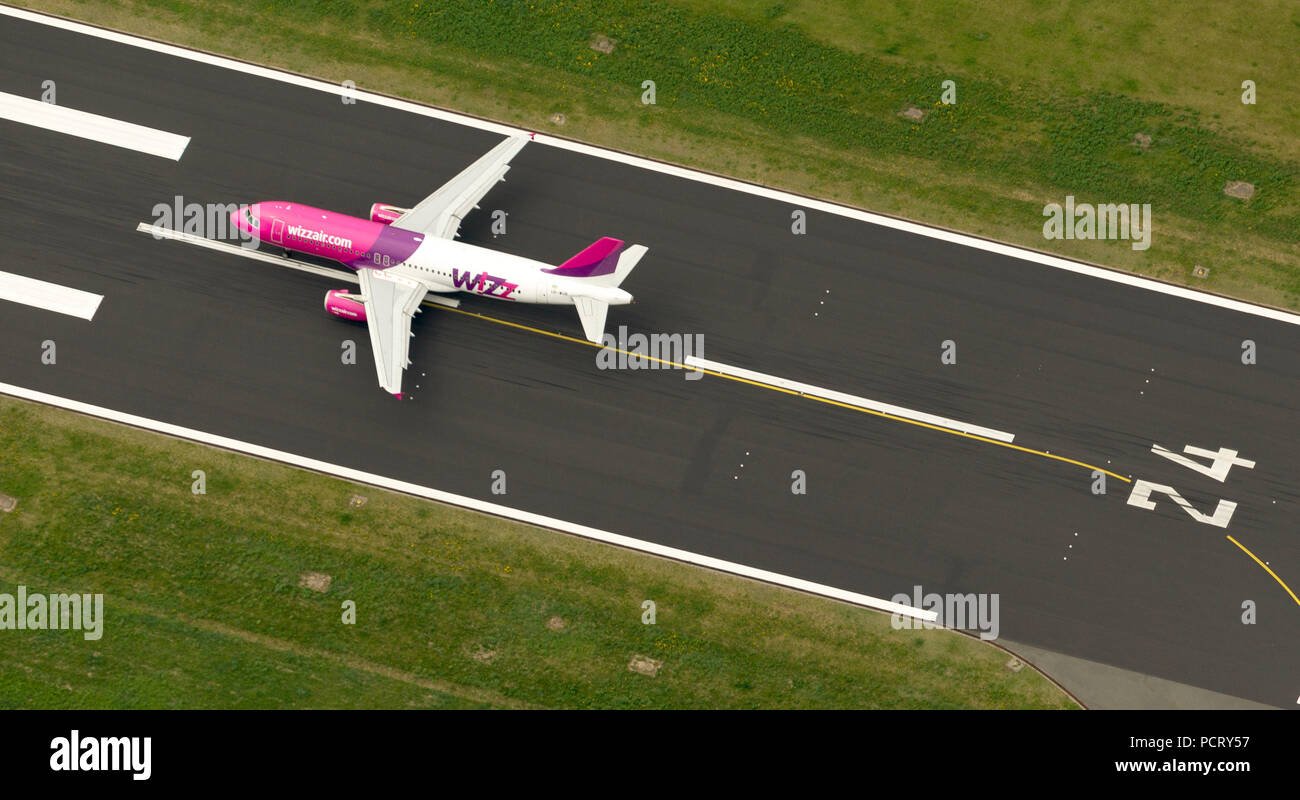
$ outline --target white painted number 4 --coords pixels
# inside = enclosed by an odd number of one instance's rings
[[[1173,452],[1155,443],[1152,447],[1152,452],[1219,482],[1224,482],[1230,470],[1235,466],[1251,469],[1256,465],[1254,461],[1239,458],[1236,450],[1221,447],[1217,452],[1189,445],[1184,447],[1185,456]],[[1220,499],[1212,515],[1208,515],[1196,509],[1172,487],[1143,480],[1136,480],[1127,503],[1148,510],[1156,509],[1156,502],[1150,499],[1152,494],[1165,494],[1192,517],[1195,521],[1223,528],[1227,527],[1237,506],[1236,502]],[[1187,456],[1211,459],[1210,464],[1206,465],[1193,460]]]
[[[1184,446],[1184,453],[1195,457],[1212,459],[1208,466],[1199,463],[1187,457],[1173,452],[1156,443],[1152,447],[1152,452],[1170,460],[1179,465],[1193,470],[1200,474],[1208,476],[1221,483],[1225,481],[1229,472],[1233,466],[1241,466],[1248,469],[1254,468],[1255,461],[1238,458],[1238,451],[1222,447],[1216,452],[1190,445]]]

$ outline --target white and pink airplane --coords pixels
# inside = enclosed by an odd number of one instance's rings
[[[529,140],[523,135],[508,138],[410,210],[374,203],[368,220],[289,202],[263,201],[231,214],[234,225],[258,239],[285,249],[335,259],[358,273],[360,294],[335,289],[326,293],[324,305],[329,314],[367,323],[380,386],[401,399],[402,373],[409,364],[410,322],[428,293],[470,292],[503,301],[576,306],[587,339],[600,343],[609,306],[631,303],[632,295],[619,287],[648,249],[638,244],[623,250],[624,241],[605,236],[558,266],[455,241],[461,220],[508,171],[509,162]]]

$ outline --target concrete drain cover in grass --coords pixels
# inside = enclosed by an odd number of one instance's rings
[[[1013,657],[1004,665],[1010,670],[1017,673],[1022,670],[1025,665],[1018,657]]]
[[[641,655],[634,655],[628,666],[629,670],[644,675],[655,677],[662,665],[662,660],[654,659]]]
[[[352,495],[349,501],[349,505],[352,507],[360,507],[365,505],[368,501],[368,497],[357,495]]]
[[[299,586],[316,592],[323,593],[328,590],[332,582],[332,576],[319,572],[307,572],[300,576]]]
[[[926,112],[921,109],[914,106],[910,106],[899,113],[899,116],[908,120],[918,122],[923,120],[926,114]]]
[[[1193,271],[1193,275],[1198,278],[1206,278],[1209,274],[1209,268],[1199,265],[1195,265]]]
[[[589,44],[589,48],[607,54],[612,53],[615,48],[617,41],[606,36],[602,35],[596,35]]]
[[[13,497],[4,494],[0,494],[0,512],[8,513],[13,511],[16,507],[17,503],[17,499]]]
[[[1248,199],[1252,198],[1255,191],[1255,186],[1249,182],[1241,181],[1227,181],[1224,189],[1224,193],[1229,196],[1242,199]]]

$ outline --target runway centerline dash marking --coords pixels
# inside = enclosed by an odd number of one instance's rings
[[[6,272],[0,272],[0,299],[6,300],[91,321],[103,299],[100,295],[44,281]]]
[[[950,429],[960,432],[973,434],[1007,443],[1014,442],[1013,434],[907,408],[754,371],[689,355],[685,360],[686,365],[742,378],[759,383],[786,389],[798,394],[831,400],[844,404]]]
[[[0,92],[0,118],[177,161],[187,148],[190,138],[140,125],[7,93]]]

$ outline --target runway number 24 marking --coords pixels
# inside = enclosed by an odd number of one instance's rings
[[[1234,465],[1253,470],[1255,461],[1239,458],[1236,450],[1221,447],[1217,452],[1189,445],[1184,447],[1184,455],[1172,452],[1158,444],[1153,444],[1151,452],[1222,483]],[[1220,499],[1213,514],[1206,514],[1196,509],[1172,487],[1143,480],[1135,480],[1127,504],[1150,510],[1156,509],[1156,502],[1150,498],[1153,494],[1166,495],[1191,516],[1195,521],[1223,528],[1227,528],[1237,506],[1236,502]],[[1211,459],[1208,465],[1195,461],[1187,456]]]

